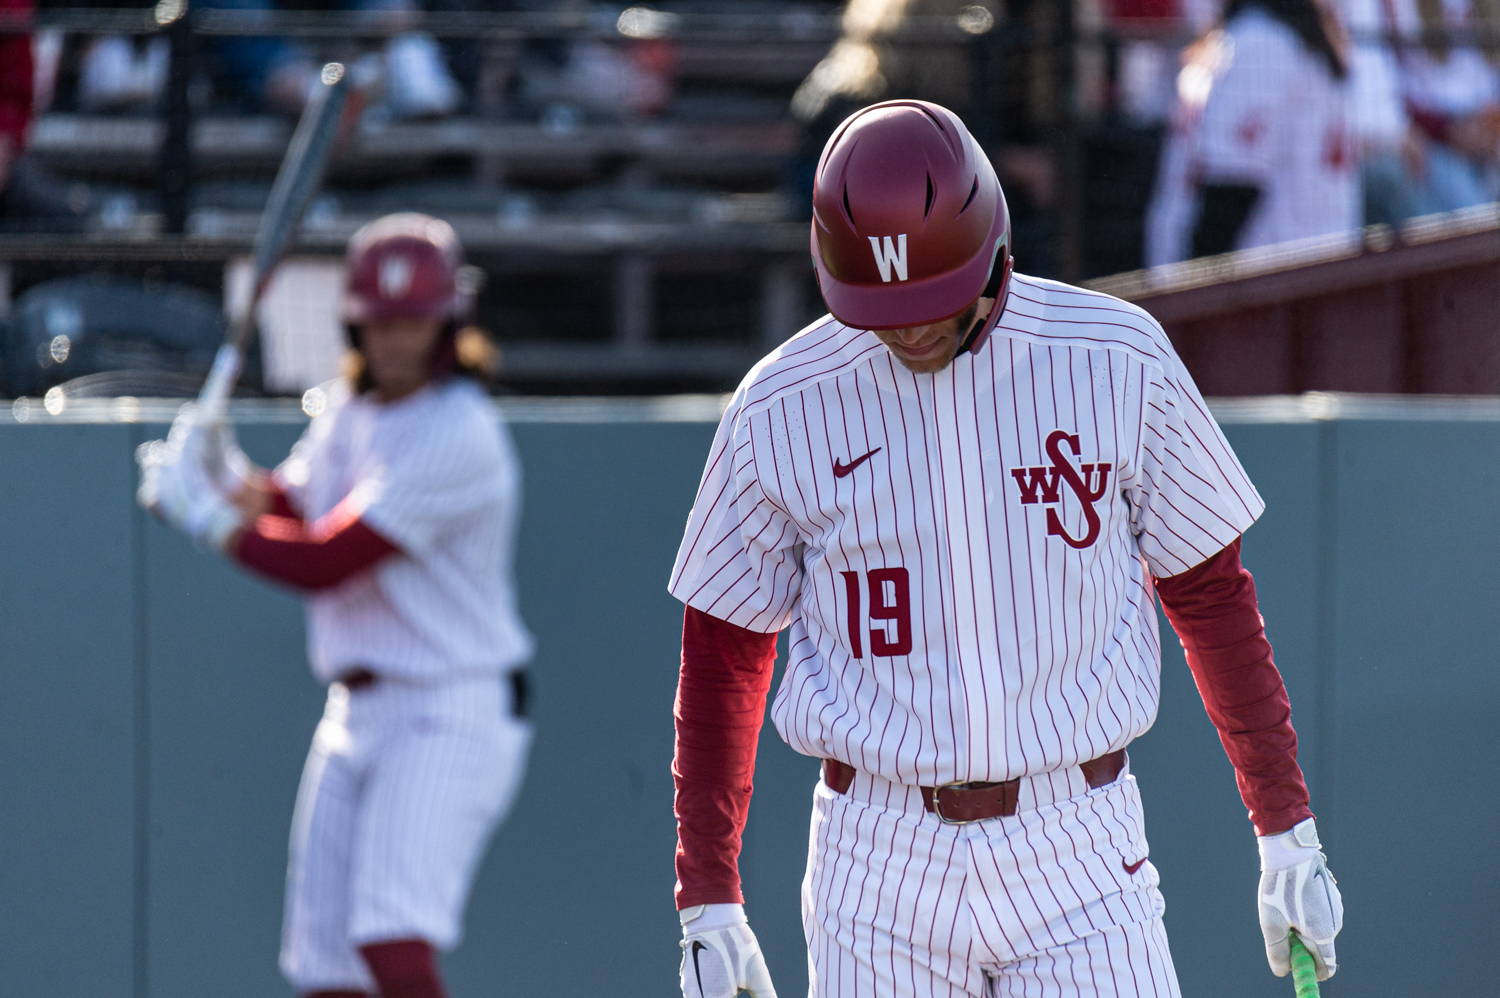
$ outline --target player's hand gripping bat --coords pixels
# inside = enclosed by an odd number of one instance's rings
[[[1289,936],[1291,972],[1295,990],[1295,998],[1320,998],[1320,992],[1315,961],[1296,932],[1291,932]]]
[[[300,217],[321,184],[348,93],[349,81],[343,66],[337,62],[325,65],[313,93],[305,107],[278,172],[254,242],[251,291],[247,309],[232,321],[225,341],[202,388],[195,411],[199,425],[209,426],[221,419],[243,363],[246,348],[254,330],[256,305],[266,288],[276,266],[291,241]]]

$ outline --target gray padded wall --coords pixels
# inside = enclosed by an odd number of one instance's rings
[[[1336,664],[1324,684],[1336,694],[1330,732],[1334,858],[1356,930],[1340,953],[1350,971],[1340,995],[1494,994],[1500,971],[1500,867],[1493,861],[1500,824],[1500,759],[1493,748],[1500,708],[1500,475],[1500,423],[1341,422],[1329,425],[1338,474],[1331,521],[1337,533],[1329,636]]]
[[[1291,985],[1272,976],[1266,966],[1255,907],[1258,860],[1252,830],[1236,788],[1234,774],[1203,708],[1175,635],[1162,617],[1162,695],[1157,724],[1131,747],[1132,770],[1141,786],[1152,863],[1159,869],[1167,905],[1165,919],[1184,996],[1225,995],[1285,998]],[[1313,781],[1317,720],[1317,500],[1320,428],[1315,424],[1228,425],[1225,432],[1268,506],[1265,515],[1245,533],[1241,557],[1256,579],[1262,614],[1292,701],[1302,763]],[[1315,810],[1325,819],[1328,807],[1311,785]]]
[[[671,893],[675,827],[671,812],[672,705],[675,689],[681,610],[664,588],[713,430],[711,424],[610,424],[521,424],[513,428],[526,474],[526,507],[518,559],[522,613],[537,638],[534,754],[524,789],[478,878],[465,945],[447,961],[454,995],[655,995],[676,976],[678,928]]]
[[[131,448],[160,425],[0,426],[0,458],[7,473],[0,550],[8,557],[0,688],[0,958],[10,994],[166,998],[286,996],[275,961],[287,833],[298,774],[323,698],[306,671],[300,606],[293,596],[243,576],[133,511]],[[1495,500],[1500,470],[1480,459],[1500,445],[1500,422],[1344,421],[1226,424],[1227,433],[1271,507],[1243,545],[1288,685],[1321,829],[1352,910],[1331,995],[1485,994],[1496,974],[1500,875],[1485,861],[1500,813],[1488,740],[1499,703]],[[523,614],[537,635],[535,752],[524,791],[481,869],[470,909],[467,942],[445,961],[453,995],[674,994],[678,931],[672,906],[671,713],[681,609],[663,587],[714,427],[707,422],[582,421],[576,412],[561,422],[534,415],[513,427],[528,477],[519,566]],[[1284,996],[1291,987],[1265,970],[1254,912],[1255,850],[1230,769],[1167,631],[1161,719],[1132,749],[1184,995]],[[792,754],[767,725],[742,863],[750,912],[783,995],[806,993],[797,904],[815,762]],[[266,464],[285,453],[298,428],[284,423],[242,427],[246,449]]]
[[[138,542],[129,501],[134,479],[130,426],[53,425],[1,427],[0,557],[5,579],[0,595],[0,971],[6,993],[21,998],[131,994],[135,962],[135,857],[137,636],[132,613],[133,546]]]
[[[287,994],[276,965],[288,832],[301,765],[322,707],[323,692],[312,679],[306,663],[300,599],[248,577],[220,559],[198,551],[182,537],[145,517],[144,615],[148,649],[150,702],[150,835],[149,996],[241,998]],[[239,433],[254,459],[270,463],[285,456],[299,429],[287,426],[247,426]]]

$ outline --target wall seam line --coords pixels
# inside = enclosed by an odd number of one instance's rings
[[[149,689],[148,580],[146,549],[146,515],[131,495],[131,532],[133,644],[133,804],[133,911],[132,988],[133,998],[149,998],[150,834],[150,713]],[[134,451],[144,441],[145,433],[141,423],[130,426],[131,462],[134,466]]]
[[[1317,751],[1317,779],[1320,819],[1324,823],[1320,833],[1326,845],[1336,832],[1338,815],[1336,785],[1337,759],[1337,603],[1338,533],[1337,529],[1340,446],[1339,421],[1330,419],[1322,422],[1319,447],[1320,479],[1318,505],[1318,550],[1317,667],[1318,728],[1315,742]]]

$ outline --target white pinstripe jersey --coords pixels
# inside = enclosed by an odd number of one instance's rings
[[[510,437],[482,391],[468,380],[455,378],[387,405],[351,395],[340,381],[331,386],[327,409],[315,418],[275,476],[294,508],[310,521],[324,516],[348,496],[363,522],[402,550],[339,585],[307,597],[308,651],[315,676],[327,683],[356,666],[420,682],[501,671],[530,657],[533,642],[517,612],[512,575],[514,537],[519,509],[520,469]]]
[[[1292,29],[1257,7],[1248,7],[1199,47],[1179,78],[1177,100],[1148,215],[1146,262],[1151,267],[1189,258],[1204,184],[1248,184],[1262,191],[1233,248],[1245,249],[1358,229],[1363,220],[1352,124],[1348,118],[1350,84],[1333,77],[1323,57],[1309,50]]]
[[[1239,12],[1224,28],[1230,40],[1229,53],[1212,86],[1199,125],[1195,167],[1202,183],[1248,183],[1262,191],[1234,248],[1248,248],[1356,229],[1363,223],[1359,181],[1347,112],[1348,84],[1333,77],[1324,59],[1307,48],[1287,25],[1254,6]]]
[[[963,354],[938,374],[913,374],[899,365],[875,336],[826,318],[798,334],[752,369],[732,399],[719,428],[668,589],[702,612],[763,633],[791,626],[789,662],[772,711],[779,732],[797,752],[838,759],[896,783],[929,785],[968,780],[1004,780],[1074,765],[1121,747],[1150,727],[1157,709],[1160,657],[1149,577],[1184,572],[1223,548],[1255,520],[1264,507],[1157,322],[1140,309],[1107,296],[1017,274],[995,334],[978,356]]]

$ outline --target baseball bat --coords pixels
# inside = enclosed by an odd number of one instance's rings
[[[1320,998],[1320,991],[1317,979],[1316,965],[1312,956],[1298,935],[1292,931],[1289,938],[1291,973],[1294,985],[1296,998]]]
[[[250,299],[243,313],[233,319],[199,396],[196,412],[199,422],[206,426],[221,418],[242,367],[247,346],[254,330],[256,306],[266,288],[274,270],[291,241],[301,215],[322,182],[348,93],[348,77],[342,64],[335,62],[325,65],[295,129],[287,152],[280,166],[254,241]]]

